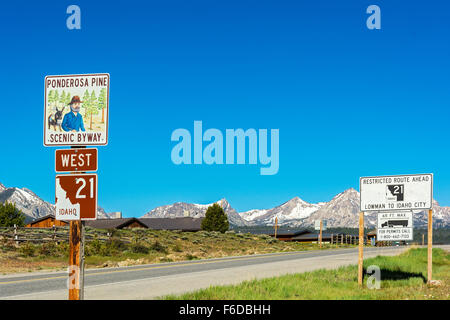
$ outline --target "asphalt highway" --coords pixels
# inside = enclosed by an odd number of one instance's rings
[[[85,299],[152,299],[171,293],[176,294],[213,285],[230,284],[250,279],[281,275],[286,273],[301,272],[322,268],[334,268],[344,265],[357,263],[358,248],[322,250],[278,253],[259,255],[229,257],[225,258],[143,265],[116,268],[86,269],[85,274]],[[67,272],[37,272],[34,273],[0,276],[0,299],[67,299]],[[383,248],[364,248],[364,254],[365,258],[381,255],[395,255],[404,251],[408,247],[387,247]]]

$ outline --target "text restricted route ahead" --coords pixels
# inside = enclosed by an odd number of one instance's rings
[[[170,294],[179,294],[215,285],[236,284],[248,280],[283,275],[281,274],[304,272],[322,268],[336,268],[343,265],[356,264],[358,257],[357,247],[344,249],[321,250],[267,254],[169,263],[145,265],[117,268],[87,269],[85,275],[85,299],[153,299]],[[53,272],[51,273],[33,273],[17,275],[0,276],[0,299],[52,299],[68,299],[68,294],[66,284],[68,276],[66,272]],[[373,257],[379,255],[396,255],[408,249],[405,247],[365,248],[365,258]],[[444,246],[447,251],[450,246]]]

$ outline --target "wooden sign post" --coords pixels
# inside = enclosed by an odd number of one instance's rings
[[[323,222],[321,218],[320,222],[320,226],[319,239],[319,247],[322,248],[322,234]]]
[[[277,237],[278,222],[278,221],[277,217],[275,217],[275,224],[274,228],[275,230],[274,229],[275,240]]]
[[[69,300],[84,300],[84,223],[80,220],[74,220],[70,222],[69,245]]]
[[[358,283],[361,287],[363,284],[363,255],[364,235],[364,212],[360,212],[359,215],[359,245],[358,266]]]
[[[432,210],[431,208],[428,212],[428,245],[427,243],[428,250],[427,255],[428,253],[427,264],[427,280],[428,284],[430,284],[432,280],[432,230],[433,232],[432,225]]]

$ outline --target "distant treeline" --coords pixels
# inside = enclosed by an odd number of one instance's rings
[[[232,226],[229,228],[237,232],[259,234],[265,233],[270,234],[274,232],[273,226],[264,226],[242,227]],[[433,229],[433,244],[450,244],[450,228],[441,228],[437,229]],[[348,228],[340,227],[338,228],[329,228],[323,233],[332,234],[338,234],[359,235],[359,228]],[[413,232],[413,241],[408,241],[408,242],[420,244],[422,243],[422,235],[424,235],[424,243],[427,244],[427,229],[421,229],[415,228]],[[293,227],[281,226],[278,228],[278,232],[282,232],[300,230],[304,230],[305,228],[297,227],[298,228]],[[366,228],[364,232],[366,234],[371,231],[374,231],[374,228]],[[307,230],[314,233],[319,233],[313,229],[315,228],[306,228]]]

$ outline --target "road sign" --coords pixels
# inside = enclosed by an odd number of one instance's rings
[[[321,220],[315,220],[315,230],[320,230],[320,222]],[[322,230],[327,230],[327,220],[322,220],[322,226]]]
[[[84,149],[77,148],[73,149],[69,149],[55,150],[55,172],[76,172],[93,171],[97,171],[97,156],[98,152],[96,148]]]
[[[360,203],[361,211],[379,211],[410,210],[432,209],[433,187],[433,174],[415,174],[413,175],[381,176],[375,177],[360,177]]]
[[[398,211],[394,212],[382,212],[378,213],[377,232],[377,241],[392,241],[409,240],[413,240],[413,221],[412,212],[405,212]]]
[[[45,97],[44,120],[44,146],[81,146],[104,145],[108,143],[109,90],[109,85],[110,79],[109,74],[86,74],[84,75],[65,75],[49,76],[45,77]]]
[[[55,192],[56,220],[95,220],[97,217],[97,174],[68,174],[66,175],[56,175],[56,185]]]

